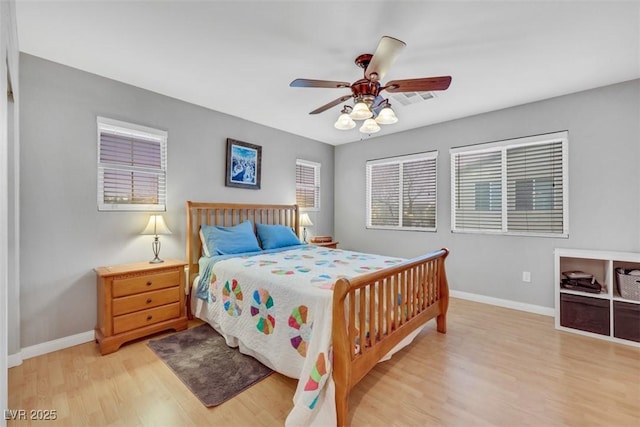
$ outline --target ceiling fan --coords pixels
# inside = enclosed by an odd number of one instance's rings
[[[308,113],[315,114],[321,113],[353,97],[355,103],[354,107],[345,105],[335,127],[339,129],[350,129],[356,126],[354,120],[366,120],[360,131],[364,133],[373,133],[381,130],[377,124],[389,124],[397,122],[397,118],[391,109],[391,104],[379,93],[386,91],[391,93],[405,92],[439,91],[448,89],[451,82],[451,76],[420,78],[388,81],[384,86],[380,83],[400,52],[407,45],[402,40],[383,35],[374,54],[361,54],[355,60],[355,64],[364,69],[364,78],[358,80],[353,83],[336,81],[305,79],[295,79],[290,83],[290,87],[325,88],[351,88],[351,93],[340,97]]]

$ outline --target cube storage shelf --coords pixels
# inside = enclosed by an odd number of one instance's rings
[[[556,249],[554,259],[555,303],[556,310],[555,325],[557,329],[640,347],[640,301],[623,298],[617,289],[615,268],[640,269],[640,253],[633,253],[568,249]],[[565,289],[560,286],[563,277],[562,273],[569,271],[582,271],[593,275],[602,286],[601,293],[593,293],[576,290]]]

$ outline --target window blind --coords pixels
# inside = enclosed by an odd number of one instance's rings
[[[164,211],[166,207],[166,144],[167,136],[166,132],[99,117],[98,122],[98,209],[102,211],[113,210],[131,210]]]
[[[502,185],[501,178],[502,170],[501,151],[496,152],[460,153],[451,158],[456,162],[452,168],[456,173],[454,180],[456,189],[453,200],[455,201],[455,224],[457,229],[501,231],[502,227]]]
[[[529,137],[472,147],[465,147],[451,150],[452,191],[452,231],[460,231],[534,235],[568,236],[567,169],[567,153],[568,135],[566,131],[558,133]]]
[[[310,210],[320,210],[320,164],[318,163],[298,159],[296,162],[296,202],[300,208],[304,208]]]
[[[369,198],[370,202],[369,215],[369,226],[399,226],[400,204],[400,181],[399,177],[400,163],[390,163],[388,164],[372,165],[368,168]]]
[[[514,148],[507,150],[507,228],[511,231],[524,231],[529,232],[563,234],[563,200],[564,194],[563,189],[562,144],[561,140],[548,143]]]
[[[432,231],[436,230],[436,172],[437,152],[426,153],[368,161],[366,166],[367,192],[367,227],[373,228],[402,229]]]

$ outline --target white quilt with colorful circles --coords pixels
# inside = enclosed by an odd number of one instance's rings
[[[382,269],[400,263],[402,259],[307,245],[292,250],[231,258],[216,262],[208,269],[208,302],[199,299],[194,312],[224,335],[229,345],[240,346],[241,351],[252,355],[276,371],[299,380],[294,400],[294,407],[287,420],[287,425],[330,425],[335,423],[335,407],[331,369],[332,288],[336,280],[342,277],[350,278],[365,273]]]

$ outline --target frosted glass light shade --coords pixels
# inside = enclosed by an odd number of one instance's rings
[[[392,124],[397,123],[398,119],[394,112],[391,108],[387,106],[382,109],[378,115],[375,120],[378,124]]]
[[[374,119],[368,118],[370,119],[365,120],[363,124],[360,128],[359,130],[361,133],[370,134],[378,132],[380,129],[379,125],[378,125]]]
[[[351,113],[350,112],[350,117],[354,120],[363,120],[371,118],[373,114],[367,105],[363,102],[359,102],[355,104],[355,105]]]
[[[140,234],[145,235],[167,235],[172,233],[165,223],[162,215],[150,215],[149,221],[144,229]]]
[[[334,125],[335,128],[341,130],[346,130],[353,129],[356,125],[356,124],[347,113],[342,113],[337,120]]]

